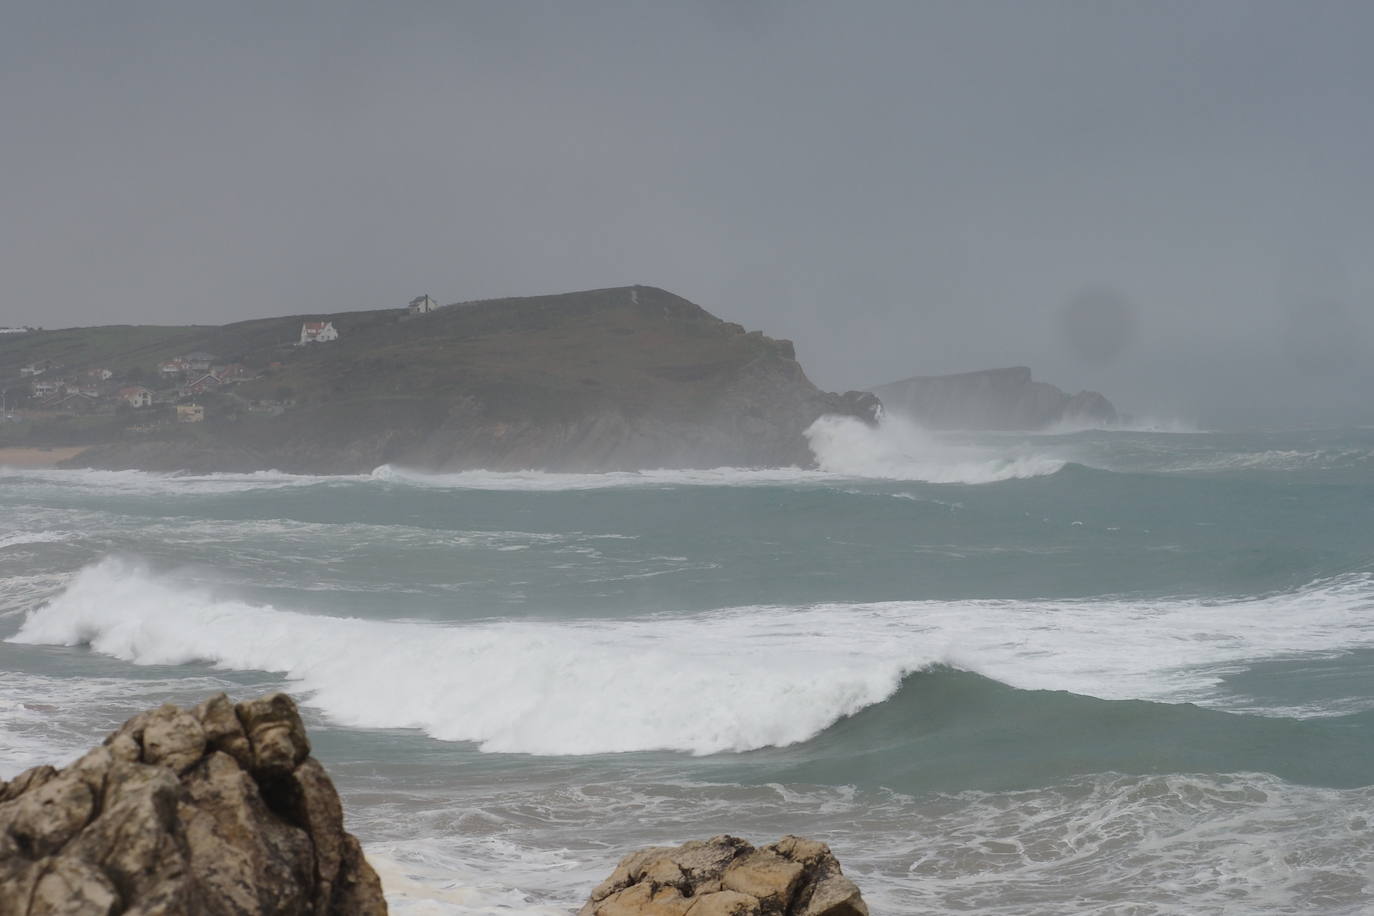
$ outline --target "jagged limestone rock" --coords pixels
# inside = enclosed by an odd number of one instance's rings
[[[594,891],[577,916],[867,916],[868,910],[856,885],[842,874],[839,863],[825,844],[792,836],[760,849],[737,837],[723,835],[704,841],[693,841],[678,847],[652,847],[630,853]]]
[[[220,694],[189,710],[169,704],[133,717],[99,746],[62,770],[39,766],[0,786],[0,916],[112,916],[116,914],[216,916],[305,916],[370,916],[387,912],[380,883],[355,838],[344,832],[341,805],[327,773],[309,754],[309,742],[293,701],[281,693],[235,705]]]

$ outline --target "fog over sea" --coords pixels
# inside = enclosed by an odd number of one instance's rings
[[[401,913],[568,914],[628,850],[730,832],[763,843],[793,832],[828,841],[876,913],[1098,914],[1371,913],[1374,895],[1374,429],[1220,433],[1158,429],[1019,434],[943,434],[824,418],[808,433],[822,469],[426,474],[387,466],[359,477],[0,470],[0,778],[41,762],[67,763],[135,712],[167,700],[189,705],[220,689],[241,698],[280,688],[301,699],[316,751],[341,789],[348,818]]]

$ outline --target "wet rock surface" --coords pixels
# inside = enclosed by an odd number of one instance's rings
[[[169,704],[133,717],[99,746],[62,770],[39,766],[0,786],[0,916],[115,914],[263,914],[336,916],[386,913],[380,882],[354,837],[345,832],[338,794],[320,764],[309,756],[310,744],[293,700],[279,693],[233,705],[222,693],[189,710]]]
[[[868,916],[868,910],[856,885],[842,874],[839,863],[825,844],[792,836],[758,849],[740,838],[723,835],[704,841],[693,841],[677,847],[651,847],[625,855],[613,873],[594,890],[577,916]]]

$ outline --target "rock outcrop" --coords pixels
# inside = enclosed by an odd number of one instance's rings
[[[651,847],[625,856],[611,876],[596,888],[577,916],[867,916],[868,910],[856,885],[842,874],[840,865],[826,845],[791,835],[758,849],[740,838],[724,835],[705,841],[693,841],[678,847]]]
[[[315,759],[294,702],[280,693],[233,705],[222,693],[189,710],[168,704],[132,718],[96,748],[62,770],[42,765],[0,785],[0,916],[107,916],[111,914],[237,916],[265,914],[327,916],[386,913],[380,883],[355,838],[344,831],[340,801],[328,776]]]
[[[906,417],[929,429],[1001,430],[1037,430],[1061,425],[1087,427],[1114,425],[1119,418],[1114,407],[1102,394],[1085,390],[1072,396],[1053,385],[1033,380],[1028,367],[1013,367],[939,376],[919,376],[875,387],[872,391],[880,398],[885,409],[897,415]]]

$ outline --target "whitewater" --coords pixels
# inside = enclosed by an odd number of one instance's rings
[[[360,476],[0,470],[0,777],[73,758],[132,713],[155,703],[287,689],[301,699],[321,758],[337,779],[350,817],[400,912],[568,914],[625,850],[730,831],[762,842],[793,831],[829,841],[878,913],[1364,913],[1374,900],[1374,432],[1363,430],[1212,432],[1165,427],[1038,434],[932,434],[889,419],[879,428],[826,417],[809,431],[817,468],[666,470],[612,474],[426,473],[387,465]]]

